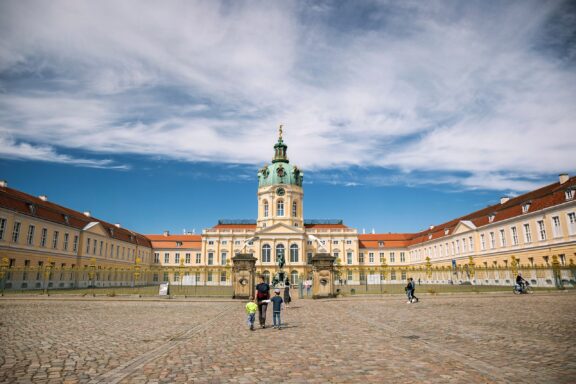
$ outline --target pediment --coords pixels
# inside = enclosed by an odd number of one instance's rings
[[[452,233],[453,234],[458,234],[468,232],[476,229],[476,227],[472,222],[468,220],[464,220],[459,222]]]
[[[289,225],[282,223],[278,223],[276,224],[262,229],[256,232],[256,236],[275,234],[289,235],[290,234],[296,234],[300,235],[304,233],[304,229],[300,227],[289,226]]]
[[[92,222],[88,224],[83,228],[83,231],[91,233],[102,236],[109,237],[109,234],[104,227],[100,222]]]

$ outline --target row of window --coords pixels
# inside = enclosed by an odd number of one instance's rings
[[[419,249],[409,252],[413,261],[420,261],[428,257],[432,259],[457,255],[474,252],[474,238],[471,236],[448,242]],[[510,245],[517,246],[520,244],[520,235],[518,226],[511,226],[509,229],[509,238],[503,228],[485,233],[480,233],[480,250],[495,249],[498,247],[508,247],[510,239]],[[555,239],[563,236],[560,216],[551,216],[552,235]],[[520,226],[522,233],[522,239],[524,244],[529,244],[533,242],[533,233],[530,223],[525,223]],[[537,230],[537,240],[544,241],[548,239],[548,235],[546,229],[546,224],[544,220],[536,220]],[[570,236],[576,234],[576,213],[572,212],[567,214],[568,225],[568,229]]]
[[[186,253],[183,260],[180,253],[174,253],[174,263],[179,265],[182,261],[186,264],[191,264],[191,253]],[[160,252],[155,252],[154,255],[154,263],[159,265],[160,261]],[[170,253],[164,253],[164,259],[163,264],[170,264]],[[201,264],[201,253],[195,253],[195,264]],[[213,264],[213,252],[212,254],[212,266]]]
[[[100,255],[98,256],[107,255],[110,257],[115,257],[121,259],[130,258],[134,261],[135,253],[135,249],[126,248],[119,245],[108,244],[103,241],[99,241],[99,248],[97,239],[87,238],[86,247],[86,255]],[[79,236],[75,234],[72,240],[72,244],[70,244],[70,235],[67,231],[61,235],[61,231],[53,230],[49,244],[48,228],[42,228],[40,232],[39,246],[43,248],[59,249],[60,240],[62,243],[62,250],[66,252],[70,250],[75,253],[78,251]],[[36,230],[36,225],[30,224],[27,229],[25,237],[25,245],[35,246]],[[16,221],[13,226],[11,240],[14,243],[20,243],[22,228],[21,222]],[[7,229],[7,220],[4,218],[0,218],[0,240],[4,240]],[[140,249],[137,255],[142,256],[142,252]]]
[[[333,245],[339,245],[341,242],[346,244],[347,245],[352,245],[353,241],[354,240],[339,240],[335,239],[331,241]],[[215,245],[216,240],[208,240],[207,243],[209,245]],[[222,245],[227,245],[229,241],[225,240],[221,240],[220,243]],[[239,240],[235,240],[233,245],[241,245],[242,242]],[[308,239],[307,244],[308,245],[313,245],[313,241]],[[321,245],[326,245],[326,240],[320,240]],[[177,246],[181,246],[182,244],[181,242],[177,242]]]
[[[284,201],[283,199],[279,199],[276,203],[276,216],[281,217],[285,216],[284,215]],[[269,217],[269,204],[267,200],[263,200],[263,217]],[[298,204],[295,200],[292,204],[292,217],[297,217],[298,208]]]
[[[68,264],[64,263],[60,263],[59,270],[55,270],[56,266],[56,262],[52,262],[45,267],[50,267],[49,273],[45,276],[43,269],[45,266],[44,261],[37,261],[37,267],[33,272],[28,269],[32,267],[30,260],[24,260],[24,265],[25,269],[22,271],[21,280],[24,281],[33,280],[40,281],[46,278],[48,281],[57,280],[63,281],[64,280],[73,280],[78,272],[74,270],[76,268],[76,264],[70,264],[70,270],[66,270]],[[84,271],[80,271],[83,275],[80,280],[86,280],[89,266],[85,264]],[[99,266],[94,275],[97,281],[101,279],[99,275],[103,267]],[[126,276],[128,279],[130,275],[126,272],[113,272],[117,276]],[[16,259],[9,259],[9,267],[12,268],[16,265]],[[112,272],[108,272],[108,276],[107,280],[112,280]],[[12,274],[7,275],[7,280],[11,280]]]
[[[122,260],[135,260],[136,255],[136,251],[134,248],[130,248],[118,245],[110,244],[102,240],[98,241],[97,239],[87,238],[86,245],[86,255],[105,256],[112,258],[116,258]],[[138,250],[138,257],[147,256],[147,252],[142,252],[142,250]]]
[[[265,263],[271,262],[271,257],[272,249],[270,245],[266,244],[262,246],[261,261]],[[299,246],[293,243],[290,247],[290,263],[299,263]],[[278,244],[276,247],[276,255],[275,262],[277,262],[280,257],[285,257],[285,248],[283,244]],[[206,265],[215,265],[215,252],[207,252],[207,256]],[[221,252],[220,257],[219,264],[225,266],[228,262],[228,252]],[[174,264],[181,264],[181,253],[174,253]],[[170,264],[171,260],[170,253],[164,253],[164,264]],[[195,253],[195,264],[201,264],[202,260],[201,253]],[[185,258],[183,262],[186,264],[191,264],[191,253],[185,253]],[[154,253],[154,263],[160,263],[160,253]]]
[[[53,231],[50,243],[48,243],[48,228],[41,228],[39,247],[49,247],[53,249],[58,249],[60,238],[60,231]],[[11,242],[16,243],[20,243],[22,225],[21,222],[14,222],[12,230]],[[26,243],[24,244],[35,246],[36,226],[31,224],[28,227],[25,238]],[[4,218],[0,218],[0,240],[4,240],[7,229],[7,220]],[[63,251],[68,251],[70,246],[70,234],[66,232],[62,237],[63,242],[62,247]],[[73,239],[72,248],[72,252],[77,252],[78,246],[79,236],[75,235]]]
[[[488,238],[484,233],[480,235],[480,246],[481,250],[487,250],[487,244],[489,249],[494,249],[498,247],[507,247],[508,243],[505,229],[500,229],[497,231],[492,231],[488,232]],[[552,234],[552,238],[558,238],[563,236],[562,228],[560,218],[559,216],[554,216],[551,218]],[[538,241],[544,241],[548,239],[548,235],[546,229],[546,224],[544,220],[536,220],[536,233]],[[524,244],[530,244],[533,240],[533,233],[530,223],[525,223],[521,226],[523,234],[523,240]],[[568,230],[570,235],[576,234],[576,213],[572,212],[567,214],[568,224]],[[519,232],[516,226],[509,227],[510,233],[511,245],[515,246],[519,245]]]
[[[368,258],[367,262],[370,264],[375,264],[375,252],[368,252]],[[396,263],[396,252],[389,252],[389,263]],[[366,263],[365,253],[360,252],[358,258],[358,262],[361,264]],[[347,264],[349,265],[353,264],[353,253],[348,251],[347,256]],[[379,264],[385,264],[385,253],[380,251],[379,256]],[[406,262],[405,252],[399,252],[399,262],[403,263]]]
[[[191,253],[184,253],[184,259],[181,258],[181,254],[176,252],[172,258],[170,253],[166,252],[163,258],[163,264],[179,264],[182,262],[185,264],[191,264]],[[262,263],[268,263],[272,262],[272,248],[269,244],[262,245],[261,256]],[[289,263],[300,263],[299,250],[298,245],[292,244],[289,249]],[[362,264],[367,262],[373,265],[376,261],[374,252],[369,252],[366,260],[365,253],[359,253],[358,262]],[[285,248],[283,244],[278,244],[276,247],[275,258],[274,262],[278,262],[280,256],[285,257]],[[206,265],[216,265],[215,252],[207,252],[207,256]],[[221,252],[220,256],[219,265],[227,265],[228,259],[228,252]],[[346,264],[351,266],[354,262],[354,252],[346,252]],[[398,261],[404,263],[407,261],[405,252],[398,252]],[[195,253],[195,264],[199,265],[202,264],[202,253]],[[396,252],[389,252],[389,262],[394,263],[397,261]],[[380,252],[378,262],[383,265],[386,261],[384,252]],[[160,252],[154,253],[154,263],[160,263]],[[306,259],[307,263],[311,263],[313,253],[309,252]],[[340,256],[340,252],[334,252],[333,255],[337,260]]]
[[[468,238],[464,237],[460,239],[455,239],[454,241],[418,249],[410,252],[410,254],[412,261],[421,261],[428,257],[432,259],[446,257],[453,255],[458,255],[462,253],[474,252],[474,238],[470,235]]]
[[[385,277],[386,277],[384,272],[377,274],[369,274],[367,275],[365,271],[359,271],[359,280],[362,282],[366,282],[374,284],[386,280]],[[348,270],[346,276],[346,281],[353,281],[353,271]],[[395,281],[398,276],[396,272],[392,270],[390,273],[390,280]],[[406,280],[407,276],[407,271],[401,271],[399,276],[402,281]]]
[[[206,281],[210,283],[215,282],[217,277],[221,283],[226,283],[228,275],[226,271],[222,271],[218,273],[214,273],[213,271],[208,271],[206,275]],[[189,272],[185,272],[182,277],[182,281],[188,284],[202,284],[201,273],[196,273],[190,274]],[[174,272],[172,282],[180,282],[181,276],[179,272]],[[163,282],[169,282],[169,272],[163,272],[162,278]],[[159,282],[159,274],[154,272],[153,277],[153,282]]]

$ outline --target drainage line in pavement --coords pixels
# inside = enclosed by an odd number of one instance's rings
[[[230,305],[212,318],[205,322],[197,325],[186,331],[170,339],[164,344],[135,358],[124,364],[89,381],[89,384],[98,384],[102,383],[111,384],[116,384],[131,374],[135,372],[145,364],[167,353],[181,344],[187,341],[194,335],[212,326],[216,320],[226,315],[235,305]]]

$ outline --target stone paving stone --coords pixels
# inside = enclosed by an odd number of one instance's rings
[[[571,293],[555,293],[518,296],[500,294],[490,295],[444,295],[422,298],[421,303],[407,305],[401,296],[378,298],[361,297],[335,300],[298,300],[283,314],[284,328],[280,330],[269,328],[249,331],[245,325],[244,302],[115,301],[0,300],[0,382],[13,383],[200,383],[242,383],[265,382],[306,383],[383,383],[501,383],[573,383],[576,376],[576,352],[573,341],[575,336],[576,295]]]

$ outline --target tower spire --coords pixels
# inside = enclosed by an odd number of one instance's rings
[[[275,153],[272,162],[274,163],[279,162],[288,163],[289,161],[287,155],[287,146],[283,141],[282,134],[283,136],[283,124],[280,124],[279,127],[278,132],[279,136],[278,137],[278,141],[274,146]]]

